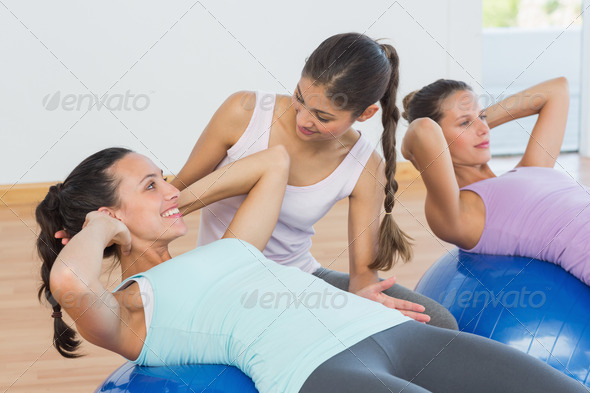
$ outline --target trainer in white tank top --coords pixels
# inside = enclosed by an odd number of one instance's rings
[[[315,233],[313,225],[326,214],[336,202],[350,195],[356,184],[359,177],[374,149],[368,139],[361,134],[361,136],[341,163],[328,177],[313,185],[297,187],[288,184],[277,224],[263,253],[268,258],[280,264],[295,267],[312,274],[321,266],[310,253],[311,238]],[[256,104],[250,123],[238,141],[227,151],[227,155],[219,164],[216,169],[244,157],[268,148],[276,96],[272,93],[257,91],[256,96]],[[222,237],[238,208],[244,200],[246,196],[237,196],[214,203],[203,209],[201,215],[198,246],[208,244]]]

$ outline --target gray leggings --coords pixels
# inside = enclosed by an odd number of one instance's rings
[[[397,284],[395,284],[390,288],[383,292],[389,296],[417,303],[425,307],[425,314],[429,315],[431,319],[428,324],[435,326],[454,330],[458,330],[458,326],[456,321],[452,314],[445,308],[435,301],[425,296]],[[349,284],[349,276],[348,274],[335,271],[321,267],[316,271],[313,274],[327,282],[333,286],[348,292]]]
[[[475,335],[438,328],[413,321],[409,321],[371,336],[324,362],[310,375],[302,387],[299,393],[358,393],[362,392],[379,393],[425,393],[429,392],[468,393],[495,393],[590,392],[589,388],[529,355],[500,343]]]

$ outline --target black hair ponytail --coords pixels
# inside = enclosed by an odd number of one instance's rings
[[[36,243],[36,247],[43,264],[40,269],[41,283],[38,293],[39,300],[45,299],[51,306],[53,310],[52,316],[54,320],[54,334],[53,343],[58,352],[63,356],[69,358],[80,357],[76,352],[81,342],[76,339],[76,332],[61,318],[61,305],[54,299],[50,285],[50,272],[63,247],[61,239],[55,238],[55,233],[61,230],[65,230],[69,238],[81,231],[87,214],[102,207],[112,207],[118,204],[117,190],[118,181],[111,174],[109,170],[112,165],[131,151],[124,148],[108,148],[93,154],[76,167],[64,182],[51,186],[43,201],[37,206],[35,214],[40,230]],[[105,249],[104,257],[116,256],[116,246],[114,245]]]

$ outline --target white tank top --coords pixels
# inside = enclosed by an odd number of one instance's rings
[[[311,238],[315,233],[313,225],[325,215],[336,202],[350,195],[359,177],[374,149],[369,141],[361,133],[361,136],[341,163],[328,177],[312,185],[300,187],[288,185],[285,194],[277,224],[263,253],[268,258],[280,264],[295,267],[312,274],[321,266],[310,253]],[[250,123],[238,141],[228,150],[225,158],[219,163],[218,168],[244,157],[268,148],[276,96],[274,93],[258,91],[256,95],[256,103]],[[245,196],[237,196],[211,204],[202,210],[198,241],[197,246],[208,244],[222,237]]]
[[[145,277],[136,277],[132,280],[127,281],[124,285],[120,285],[116,290],[117,292],[126,288],[134,282],[136,282],[138,285],[143,306],[144,310],[144,316],[146,328],[146,335],[149,330],[151,324],[153,313],[154,304],[154,300],[153,289],[149,280]]]

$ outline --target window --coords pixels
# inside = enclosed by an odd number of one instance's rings
[[[575,151],[579,150],[580,114],[582,0],[483,0],[483,45],[483,82],[482,105],[487,106],[523,89],[544,80],[559,76],[567,77],[570,84],[570,109],[562,151]],[[531,117],[511,122],[493,130],[491,149],[493,155],[523,154],[536,118]]]

